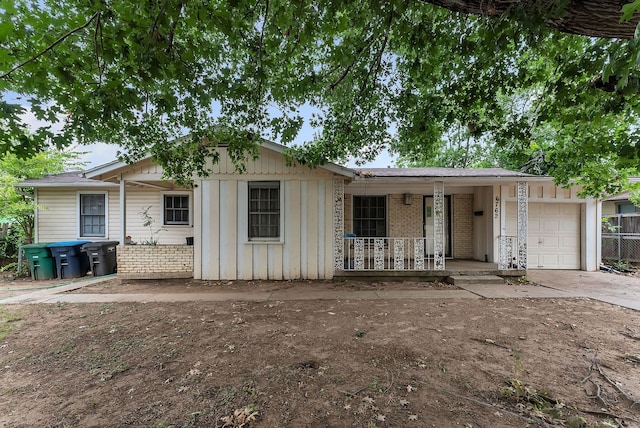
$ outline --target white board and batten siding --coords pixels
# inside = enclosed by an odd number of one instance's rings
[[[597,270],[599,255],[597,243],[599,230],[593,220],[597,215],[599,208],[596,200],[580,198],[577,194],[579,189],[575,187],[566,189],[550,185],[529,185],[528,201],[527,260],[529,269],[570,269]],[[506,214],[503,227],[507,235],[515,236],[517,232],[517,206],[514,187],[503,186],[502,193],[506,206]]]
[[[242,174],[237,173],[227,156],[222,151],[220,162],[214,166],[214,173],[206,179],[197,180],[195,230],[201,230],[201,235],[195,239],[195,277],[208,280],[297,279],[327,279],[333,277],[333,173],[320,169],[312,169],[302,166],[287,166],[281,155],[262,148],[259,160],[248,162],[246,172]],[[280,181],[280,238],[276,241],[249,241],[248,189],[251,181]]]

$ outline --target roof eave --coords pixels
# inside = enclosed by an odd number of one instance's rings
[[[18,183],[18,187],[48,188],[119,188],[119,185],[115,183],[102,182],[90,183],[23,183]]]
[[[87,178],[91,178],[99,176],[113,171],[125,167],[129,165],[125,162],[116,160],[93,168],[85,171],[85,175]],[[149,157],[142,159],[141,160],[147,159]]]
[[[553,177],[543,176],[456,176],[454,177],[448,176],[373,176],[375,177],[368,176],[356,175],[354,182],[369,180],[367,181],[388,182],[396,182],[400,181],[411,182],[418,182],[422,183],[427,182],[441,181],[450,182],[464,182],[469,181],[491,183],[493,182],[498,183],[519,181],[534,182],[546,182],[553,181]]]

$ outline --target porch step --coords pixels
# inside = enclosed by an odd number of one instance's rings
[[[462,276],[451,276],[447,277],[447,282],[454,285],[469,285],[473,284],[494,285],[504,284],[504,278],[494,275],[480,275],[476,276],[468,275],[464,275]]]

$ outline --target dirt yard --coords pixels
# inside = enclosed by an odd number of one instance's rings
[[[0,305],[0,427],[36,426],[265,427],[450,427],[504,427],[547,426],[589,427],[640,427],[640,389],[640,313],[589,300],[514,299],[510,300],[440,300],[242,302],[158,304],[154,303],[110,304]],[[132,282],[121,285],[113,281],[81,289],[77,292],[143,292],[148,287],[161,287],[163,292],[201,292],[210,288],[267,290],[284,287],[313,287],[315,283],[270,283]],[[326,287],[405,287],[397,284],[322,284]],[[451,287],[441,283],[429,287]]]

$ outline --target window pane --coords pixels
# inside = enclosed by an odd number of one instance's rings
[[[102,237],[106,236],[106,209],[105,200],[106,196],[103,194],[96,195],[84,194],[79,195],[80,201],[80,235],[84,237]]]
[[[386,196],[353,196],[353,231],[357,236],[368,237],[382,237],[386,236]]]
[[[249,238],[278,238],[280,225],[280,182],[249,182]]]
[[[189,196],[179,195],[164,195],[164,225],[189,225]]]

